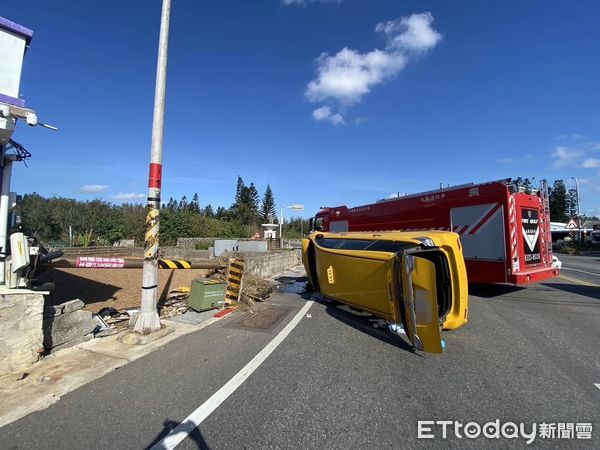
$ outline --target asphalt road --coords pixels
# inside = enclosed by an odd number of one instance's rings
[[[599,276],[567,271],[569,266],[597,274],[600,257],[561,257],[567,278],[560,278],[523,288],[504,286],[471,288],[470,321],[464,328],[443,333],[448,346],[443,355],[415,355],[400,337],[373,328],[367,318],[357,316],[324,301],[314,302],[294,329],[261,365],[176,448],[336,448],[465,447],[526,447],[525,439],[460,439],[449,432],[447,441],[441,438],[441,427],[434,428],[435,439],[417,439],[418,420],[448,420],[483,424],[492,421],[525,423],[528,433],[533,423],[593,423],[593,441],[554,439],[544,443],[538,435],[534,445],[600,448],[600,381],[600,287]],[[283,316],[266,330],[254,327],[243,313],[235,314],[202,330],[183,337],[63,397],[59,402],[0,429],[0,448],[66,448],[147,448],[158,442],[231,379],[276,337],[306,304],[307,298],[292,292],[273,296],[264,306],[263,325],[278,314]]]
[[[562,261],[562,273],[563,277],[574,277],[583,281],[595,284],[600,285],[600,252],[582,256],[575,256],[558,254],[557,257]]]

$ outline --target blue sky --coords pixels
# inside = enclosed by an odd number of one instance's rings
[[[269,182],[278,204],[305,203],[307,218],[322,205],[359,205],[400,192],[415,192],[435,188],[440,182],[453,184],[509,177],[580,178],[582,193],[582,212],[600,214],[600,59],[598,55],[600,2],[592,1],[407,1],[320,0],[193,1],[173,0],[168,77],[162,199],[199,193],[201,205],[230,206],[237,176],[256,184],[261,195]],[[58,132],[30,128],[20,123],[14,137],[34,154],[27,169],[21,163],[13,173],[13,190],[84,199],[142,200],[146,197],[156,56],[161,1],[153,0],[85,2],[36,0],[4,3],[1,15],[34,30],[34,39],[26,58],[20,91],[28,106],[37,110],[40,120],[60,127]]]

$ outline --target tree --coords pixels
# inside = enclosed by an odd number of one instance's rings
[[[173,197],[170,197],[168,202],[165,208],[171,211],[175,211],[176,210],[178,205],[176,200],[173,199]]]
[[[204,209],[204,211],[203,212],[206,217],[210,218],[214,218],[215,216],[215,214],[211,205],[209,203]]]
[[[188,206],[188,204],[187,197],[184,195],[179,202],[177,210],[180,212],[185,211],[187,210]]]
[[[245,185],[241,176],[238,176],[236,188],[235,203],[238,204],[241,202],[243,194],[245,189]]]
[[[218,207],[215,214],[215,218],[219,220],[224,220],[228,219],[228,212],[224,207],[220,206],[221,207]]]
[[[251,209],[257,213],[258,216],[259,205],[260,203],[260,197],[258,192],[253,182],[249,184],[251,185],[247,188],[246,192],[247,202]]]
[[[197,193],[195,193],[191,201],[188,206],[188,210],[195,213],[200,213],[201,211],[199,201],[199,197]]]
[[[551,221],[561,222],[565,222],[569,220],[567,213],[567,194],[565,185],[563,180],[555,180],[552,187],[550,189],[549,197]]]
[[[271,191],[270,185],[267,185],[262,201],[260,211],[260,216],[264,224],[265,223],[269,223],[270,219],[276,218],[276,213],[275,202],[272,190]]]

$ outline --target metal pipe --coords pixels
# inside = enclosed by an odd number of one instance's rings
[[[581,243],[581,226],[580,207],[580,203],[579,186],[577,177],[571,177],[574,179],[576,188],[576,200],[577,222],[578,228],[577,237],[577,241]]]
[[[5,262],[7,254],[8,215],[9,206],[10,186],[12,166],[12,160],[8,158],[4,158],[4,165],[2,169],[2,178],[0,194],[0,285],[5,285]]]
[[[283,215],[284,207],[285,206],[281,205],[280,210],[279,229],[279,236],[280,244],[279,248],[282,249],[283,249]]]
[[[143,264],[141,310],[135,324],[134,331],[144,333],[160,329],[160,321],[156,305],[157,301],[158,273],[159,217],[162,170],[162,163],[166,85],[167,61],[171,0],[163,0],[162,7],[157,66],[154,105],[152,134],[147,207],[144,260]]]
[[[65,268],[88,269],[140,269],[144,267],[144,260],[137,258],[122,258],[106,257],[84,256],[76,257],[63,257],[41,265],[47,268]],[[182,269],[186,270],[199,269],[221,269],[226,267],[226,264],[214,263],[209,263],[204,260],[158,259],[156,268],[172,270]]]
[[[578,180],[576,177],[573,177],[573,178],[575,182],[576,188],[577,213],[578,219],[580,215],[580,196]]]

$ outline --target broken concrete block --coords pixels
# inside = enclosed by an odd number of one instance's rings
[[[79,299],[75,299],[64,303],[62,304],[63,308],[63,309],[62,313],[65,314],[73,312],[81,309],[85,306],[84,302]]]
[[[92,318],[92,313],[88,311],[79,310],[70,313],[55,317],[51,320],[47,318],[44,322],[44,348],[49,349],[68,342],[79,339],[88,334],[92,333],[98,323]]]
[[[9,294],[0,296],[0,374],[1,375],[26,368],[38,360],[39,356],[38,350],[42,348],[42,325],[44,305],[44,297],[40,294]]]
[[[63,304],[59,305],[45,304],[44,307],[44,318],[48,318],[58,316],[62,314],[63,310]]]

